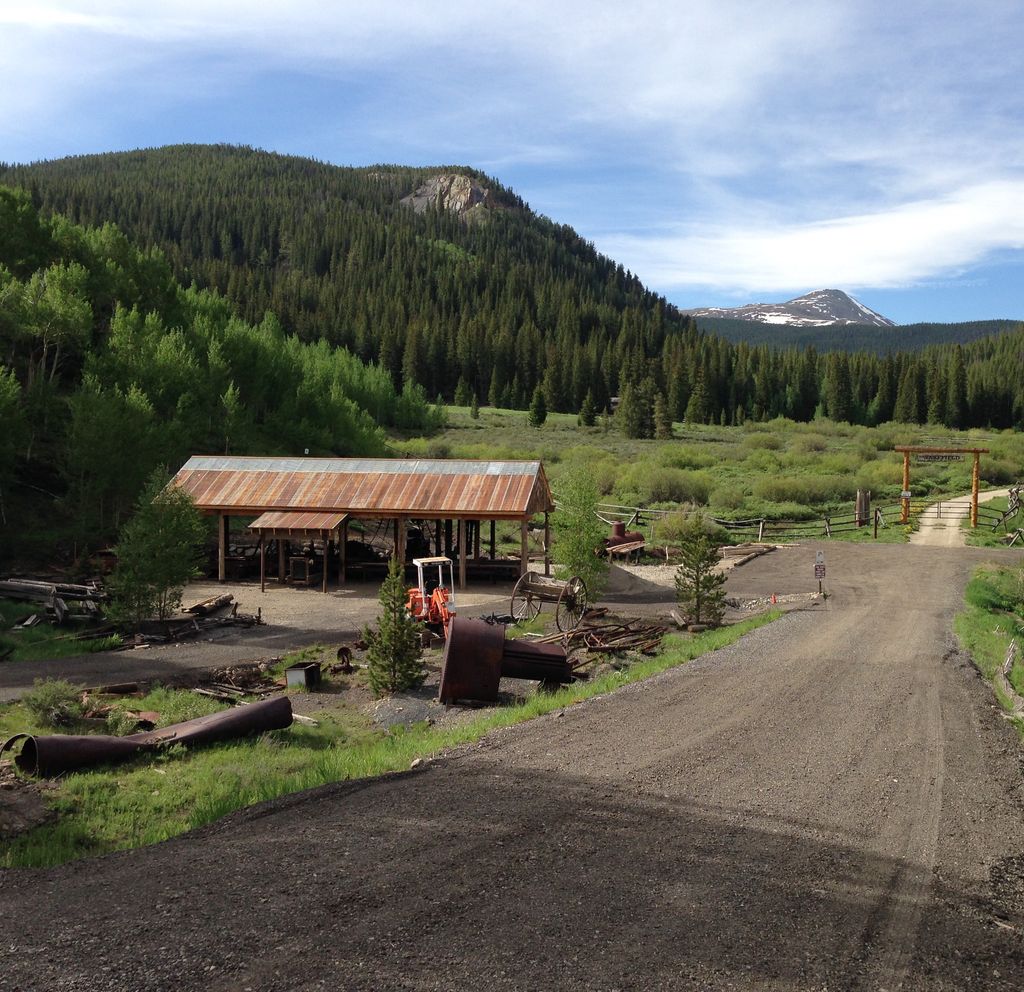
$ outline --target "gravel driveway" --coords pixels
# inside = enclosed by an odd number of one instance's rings
[[[6,990],[391,990],[1019,989],[1024,968],[1024,820],[1020,743],[949,634],[972,565],[1007,553],[967,549],[832,545],[827,549],[831,597],[823,608],[789,615],[734,646],[642,684],[506,731],[407,774],[330,787],[260,806],[163,845],[54,869],[0,872],[0,988]],[[795,594],[811,590],[814,545],[767,555],[730,575],[731,594]]]

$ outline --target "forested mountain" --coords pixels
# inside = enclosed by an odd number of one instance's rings
[[[992,320],[952,323],[918,323],[888,327],[860,324],[818,327],[796,327],[759,323],[755,321],[695,315],[697,326],[702,330],[725,338],[733,343],[744,342],[753,345],[765,345],[780,349],[814,347],[820,353],[835,351],[857,352],[862,351],[883,355],[899,352],[919,351],[933,345],[966,343],[1006,332],[1017,327],[1020,321],[1006,320]]]
[[[434,396],[524,409],[539,388],[549,409],[568,412],[603,410],[621,393],[626,430],[651,431],[656,403],[664,417],[732,423],[781,415],[806,420],[817,413],[864,423],[900,419],[1002,427],[1024,421],[1022,334],[908,354],[820,354],[815,347],[771,349],[700,333],[693,322],[567,228],[535,214],[516,196],[479,172],[463,168],[413,169],[393,166],[353,169],[231,146],[178,146],[0,168],[0,180],[28,188],[36,204],[92,226],[114,221],[140,246],[163,250],[179,280],[222,291],[249,324],[261,323],[267,309],[298,339],[344,346],[365,362],[378,362],[398,389],[413,382]],[[450,209],[456,190],[464,190],[468,212]]]
[[[323,341],[308,344],[287,333],[270,313],[254,325],[236,316],[230,303],[214,291],[181,288],[158,249],[138,250],[112,225],[87,229],[60,218],[42,219],[26,194],[0,187],[0,563],[21,551],[92,546],[110,538],[155,466],[177,467],[192,452],[385,454],[383,426],[430,432],[441,420],[419,386],[398,392],[388,374]]]

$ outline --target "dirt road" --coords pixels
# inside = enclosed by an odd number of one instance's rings
[[[929,508],[920,518],[918,529],[910,535],[909,544],[945,547],[962,547],[966,545],[963,529],[963,522],[969,516],[971,508],[971,495],[965,495],[942,501]],[[1000,489],[979,493],[979,504],[1008,495],[1009,489]]]
[[[823,609],[793,613],[730,648],[653,680],[500,734],[420,770],[363,784],[333,786],[235,815],[202,831],[156,847],[53,870],[0,872],[0,987],[6,990],[466,990],[844,989],[1017,990],[1024,972],[1024,814],[1020,743],[948,633],[969,570],[991,551],[831,545],[827,550],[831,598]],[[731,593],[802,593],[812,586],[813,545],[767,555],[730,576]]]

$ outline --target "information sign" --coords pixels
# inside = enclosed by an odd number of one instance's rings
[[[815,574],[815,580],[820,581],[824,579],[826,575],[826,566],[823,564],[816,564],[814,568]]]

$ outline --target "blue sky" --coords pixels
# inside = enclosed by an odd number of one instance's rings
[[[0,159],[13,162],[181,142],[243,143],[341,164],[466,164],[482,169],[521,195],[534,209],[570,226],[682,308],[781,300],[818,288],[839,287],[897,322],[1024,316],[1024,6],[1012,0],[841,0],[687,0],[683,2],[367,2],[224,0],[41,0],[0,0]]]

